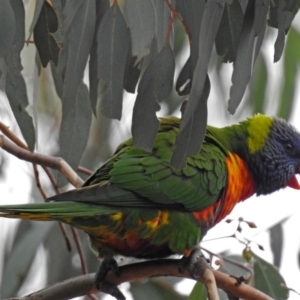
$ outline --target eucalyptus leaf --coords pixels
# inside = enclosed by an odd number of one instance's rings
[[[69,239],[72,246],[72,250],[70,253],[67,249],[63,234],[59,228],[58,223],[59,222],[55,222],[53,229],[49,233],[44,241],[43,245],[48,254],[47,257],[47,270],[46,268],[47,276],[47,285],[51,285],[56,283],[70,278],[81,274],[81,269],[77,268],[72,264],[72,260],[77,251],[70,230],[70,226],[64,225],[68,234]]]
[[[192,291],[189,297],[189,300],[206,300],[207,298],[207,294],[205,284],[201,282],[197,282],[194,286]]]
[[[273,298],[277,300],[284,300],[288,299],[289,295],[289,290],[286,286],[285,282],[283,278],[275,267],[258,256],[253,253],[254,261],[254,279],[255,287]]]
[[[132,282],[130,286],[130,291],[133,296],[134,300],[135,299],[153,300],[151,299],[159,300],[171,299],[174,300],[186,300],[189,298],[185,296],[176,291],[173,286],[166,282],[163,277],[161,278],[157,278],[146,280],[148,281],[144,283],[140,282]]]
[[[216,38],[215,42],[218,55],[221,56],[223,62],[233,62],[235,59],[242,26],[244,15],[242,8],[238,0],[234,0],[231,4],[226,4],[224,10],[222,18]]]
[[[19,76],[23,68],[21,64],[21,59],[20,55],[21,51],[24,46],[25,38],[25,14],[24,5],[22,0],[11,0],[10,2],[16,21],[17,19],[16,26],[16,33],[12,44],[8,52],[4,58],[8,70],[15,76]]]
[[[0,42],[1,40],[0,47],[0,57],[2,57],[6,55],[11,47],[13,42],[15,38],[16,30],[16,21],[14,12],[11,4],[9,0],[1,0],[0,3]]]
[[[159,102],[163,101],[170,95],[173,84],[173,79],[175,68],[175,60],[173,52],[169,44],[167,44],[148,67],[142,77],[139,85],[137,98],[133,109],[132,126],[132,133],[134,146],[148,151],[152,150],[153,145],[159,125],[156,113],[160,108]]]
[[[191,63],[191,56],[190,56],[181,70],[176,83],[176,90],[179,96],[180,95],[181,96],[189,94],[191,87],[192,81],[191,68],[192,70]]]
[[[44,0],[37,0],[35,3],[35,8],[33,18],[30,27],[29,31],[29,35],[27,39],[28,40],[30,40],[34,29],[35,27],[45,2]]]
[[[243,97],[245,91],[248,83],[251,77],[252,69],[254,61],[254,55],[255,33],[253,26],[254,22],[254,2],[249,0],[246,10],[243,25],[241,32],[241,36],[238,47],[237,54],[235,62],[234,69],[232,76],[232,85],[230,89],[230,97],[229,102],[228,109],[231,114],[234,114]]]
[[[273,255],[273,264],[279,268],[281,263],[283,246],[284,241],[283,240],[283,229],[282,224],[281,222],[276,224],[269,229],[270,233],[270,244]]]
[[[19,20],[16,24],[16,33],[12,44],[7,54],[4,58],[4,64],[2,64],[2,77],[5,76],[5,91],[14,115],[26,142],[29,148],[33,151],[35,143],[35,135],[33,121],[26,110],[29,103],[28,102],[26,86],[21,72],[23,68],[21,62],[20,53],[24,45],[25,37],[24,29],[25,23],[25,14],[23,1],[19,0],[12,0],[10,3],[16,20]]]
[[[67,34],[68,34],[73,24],[77,22],[76,17],[77,14],[81,12],[79,11],[82,10],[82,6],[84,2],[86,2],[86,0],[77,0],[75,1],[66,1],[66,5],[65,5],[63,10],[64,20],[64,29],[66,33]]]
[[[72,26],[70,26],[68,35],[67,36],[68,46],[67,61],[64,82],[63,96],[62,100],[64,105],[71,106],[76,97],[78,88],[83,77],[83,73],[86,66],[93,39],[96,20],[96,11],[95,0],[85,0],[82,4],[73,18]],[[65,9],[68,13],[70,11],[66,10],[67,4]],[[71,10],[72,14],[73,10]]]
[[[60,156],[64,158],[70,165],[73,169],[77,169],[82,154],[86,146],[88,139],[91,122],[91,116],[92,114],[89,102],[89,95],[87,85],[80,83],[77,94],[75,98],[72,103],[63,102],[62,107],[62,119],[60,131]],[[59,185],[65,184],[66,180],[64,177],[59,175],[58,184]]]
[[[262,30],[265,30],[265,24],[267,20],[267,15],[269,11],[270,1],[271,0],[256,0],[255,3],[255,12],[254,25],[253,25],[255,33],[255,36],[259,35]]]
[[[105,14],[100,25],[97,36],[98,46],[97,52],[98,60],[98,79],[100,80],[99,97],[101,100],[101,111],[106,117],[120,120],[122,115],[123,86],[124,80],[124,75],[127,61],[127,57],[129,50],[129,44],[130,40],[129,33],[125,20],[118,5],[114,4]]]
[[[97,74],[98,65],[97,67],[98,60],[97,51],[98,44],[97,43],[97,32],[103,17],[105,13],[109,8],[109,1],[107,0],[99,0],[97,1],[96,2],[96,22],[93,40],[90,53],[89,66],[89,88],[90,98],[92,110],[94,115],[97,116],[96,105],[97,105],[98,95],[98,86],[99,80]]]
[[[193,77],[193,73],[197,63],[199,54],[199,38],[200,28],[205,8],[206,0],[177,0],[176,2],[177,8],[186,24],[188,29],[187,33],[190,41],[190,56],[186,62],[179,75],[176,85],[176,90],[179,95],[186,95],[190,93],[191,85]]]
[[[50,230],[53,228],[54,223],[46,223],[42,224],[35,222],[32,227],[18,242],[12,250],[6,263],[4,271],[5,276],[3,278],[1,286],[1,297],[4,299],[8,298],[16,294],[18,290],[21,286],[29,270],[29,268],[36,254],[37,249],[40,246]]]
[[[263,55],[262,55],[258,57],[258,60],[253,71],[253,75],[250,82],[249,87],[249,93],[246,101],[253,109],[253,113],[264,113],[264,106],[266,102],[267,97],[266,92],[268,76],[267,69],[266,61]]]
[[[198,105],[194,111],[192,115],[187,118],[186,117],[187,110],[185,109],[183,113],[183,120],[180,125],[179,133],[176,140],[175,149],[172,156],[170,164],[176,169],[182,169],[186,164],[186,158],[199,152],[201,148],[202,143],[205,136],[207,123],[207,102],[210,91],[210,83],[209,78],[207,75],[204,87],[203,92],[198,102]]]
[[[169,28],[170,17],[171,17],[170,9],[165,1],[158,0],[154,0],[155,18],[156,18],[155,22],[156,26],[155,27],[156,31],[155,32],[157,43],[158,48],[158,52],[160,52],[164,46],[167,41],[168,30],[172,30],[172,28]]]
[[[141,71],[138,64],[137,66],[136,63],[136,57],[132,57],[131,55],[131,51],[129,51],[129,55],[128,55],[125,73],[124,84],[124,88],[127,92],[131,93],[135,93],[136,87],[137,86]]]
[[[149,52],[152,40],[155,34],[155,13],[152,1],[150,0],[145,0],[141,1],[125,1],[125,11],[127,18],[128,24],[130,29],[132,46],[132,56],[137,57],[137,63],[141,61],[142,58],[149,54]]]
[[[34,36],[35,44],[37,48],[43,67],[46,67],[49,61],[53,60],[55,64],[57,64],[59,51],[59,48],[52,34],[57,31],[58,27],[58,20],[56,14],[51,5],[46,2],[43,6],[35,27],[34,30]]]
[[[208,65],[214,43],[215,38],[219,27],[224,8],[224,4],[218,4],[215,0],[207,2],[203,16],[201,24],[200,34],[199,41],[199,54],[193,77],[191,91],[184,115],[181,125],[183,131],[185,127],[190,125],[190,120],[195,116],[194,113],[196,109],[201,98],[202,93],[205,94],[203,91],[207,78]],[[198,148],[196,147],[186,155],[188,156],[196,153],[201,149],[195,150]],[[200,138],[202,140],[204,136]]]
[[[33,121],[31,117],[28,113],[26,109],[28,105],[28,101],[26,87],[24,80],[21,74],[17,76],[7,70],[6,77],[5,91],[10,104],[11,108],[25,140],[29,148],[33,151],[35,143],[35,132],[33,124]]]
[[[291,28],[288,36],[284,54],[283,69],[283,88],[281,92],[279,108],[278,109],[278,115],[283,118],[289,119],[292,113],[293,106],[297,98],[296,96],[297,92],[297,81],[298,67],[300,63],[300,36],[299,32],[295,29]]]
[[[287,33],[295,16],[298,11],[299,7],[299,3],[294,2],[296,1],[275,0],[275,6],[270,10],[270,14],[269,25],[278,28],[278,35],[275,44],[274,62],[276,62],[280,59],[283,52],[285,41],[285,36]]]

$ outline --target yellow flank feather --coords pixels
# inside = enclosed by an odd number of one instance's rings
[[[263,148],[266,140],[269,134],[273,121],[271,117],[259,114],[257,114],[251,118],[247,129],[248,129],[249,136],[247,142],[250,153],[254,153],[258,151]]]
[[[118,221],[122,221],[124,215],[123,214],[119,212],[120,213],[115,213],[110,216],[110,217],[112,220],[117,222]]]
[[[159,212],[158,216],[154,218],[149,221],[145,222],[146,225],[153,230],[155,230],[162,225],[168,224],[169,220],[169,214],[167,212],[159,211]]]

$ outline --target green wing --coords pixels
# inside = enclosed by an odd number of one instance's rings
[[[132,139],[119,146],[114,156],[91,176],[85,183],[83,188],[75,190],[50,198],[55,201],[77,201],[103,205],[127,207],[150,207],[185,210],[190,211],[197,211],[209,206],[219,199],[224,189],[227,179],[227,170],[225,161],[226,153],[210,136],[208,132],[200,153],[187,159],[187,165],[183,170],[179,171],[171,168],[169,164],[174,147],[179,124],[179,119],[172,118],[163,120],[159,131],[157,135],[152,153],[148,153],[132,146]]]

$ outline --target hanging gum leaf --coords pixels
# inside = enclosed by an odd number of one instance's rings
[[[184,116],[181,123],[182,129],[190,123],[190,119],[192,118],[202,96],[205,83],[207,79],[207,74],[208,66],[214,42],[220,23],[224,8],[224,3],[220,4],[215,0],[207,2],[203,16],[201,24],[200,34],[199,41],[199,51],[198,60],[194,72],[191,91],[187,105],[185,111]]]
[[[280,221],[280,222],[276,224],[269,229],[270,235],[270,245],[273,255],[273,262],[276,267],[280,268],[282,257],[283,247],[284,241],[283,230],[282,221]]]
[[[160,102],[168,98],[172,90],[175,67],[175,60],[173,52],[169,44],[167,44],[151,63],[144,73],[139,84],[137,98],[133,110],[132,127],[132,131],[134,146],[150,152],[152,149],[159,124],[156,113],[160,108],[159,102]]]
[[[206,300],[207,298],[207,294],[205,284],[201,282],[197,282],[194,286],[191,293],[189,297],[189,300]]]
[[[33,17],[32,22],[29,29],[29,35],[27,39],[28,42],[31,39],[33,31],[35,27],[40,14],[45,2],[43,1],[36,1],[34,13]]]
[[[74,170],[76,170],[78,166],[83,152],[86,146],[88,140],[90,125],[92,116],[89,101],[89,95],[87,85],[80,83],[76,97],[73,100],[71,107],[63,103],[62,108],[62,119],[60,131],[60,136],[59,140],[60,150],[59,155],[65,159]],[[58,181],[58,185],[60,186],[66,183],[66,179],[59,172]]]
[[[142,1],[125,1],[125,12],[130,30],[132,47],[132,56],[138,57],[136,63],[140,62],[142,58],[149,54],[150,50],[150,46],[155,33],[155,13],[152,1],[150,0],[144,0]]]
[[[118,5],[114,4],[108,9],[103,18],[98,31],[97,37],[98,47],[97,51],[98,61],[98,79],[100,80],[99,85],[99,97],[101,100],[101,111],[106,117],[120,120],[122,115],[123,85],[130,40],[129,33],[125,20]]]
[[[181,15],[187,26],[188,30],[187,34],[189,34],[190,42],[190,55],[184,66],[181,71],[178,77],[176,85],[176,90],[179,95],[186,95],[190,93],[192,80],[193,78],[193,73],[197,63],[199,52],[199,38],[200,26],[202,21],[206,0],[176,0],[177,8]]]
[[[234,114],[242,99],[248,83],[251,77],[252,70],[254,59],[254,53],[253,55],[255,38],[254,37],[255,33],[253,28],[254,18],[254,2],[250,1],[247,6],[244,19],[243,26],[241,32],[234,68],[232,76],[232,85],[230,89],[230,97],[228,107],[228,111],[232,114]]]
[[[186,158],[199,152],[201,148],[202,143],[205,136],[207,123],[207,102],[210,90],[210,83],[209,78],[207,75],[204,87],[203,92],[198,102],[198,105],[190,118],[184,120],[188,120],[185,126],[181,125],[183,121],[182,120],[180,125],[179,133],[176,140],[175,149],[172,156],[170,164],[176,169],[182,169],[186,164]],[[186,109],[184,109],[183,115],[183,119],[186,117]],[[189,100],[188,99],[187,104],[188,104]]]
[[[96,2],[96,25],[92,44],[90,53],[89,66],[89,84],[90,82],[89,89],[91,105],[94,116],[97,116],[96,108],[98,97],[98,86],[99,80],[97,74],[98,65],[97,67],[98,60],[97,49],[98,45],[97,44],[97,32],[103,17],[105,13],[109,8],[109,2],[106,0],[99,0],[97,1]]]
[[[126,67],[124,81],[124,88],[127,92],[131,93],[135,93],[138,82],[140,75],[141,71],[138,64],[137,66],[136,63],[136,57],[132,57],[131,55],[131,51],[129,50]]]
[[[21,73],[22,69],[20,54],[24,45],[25,37],[25,32],[24,28],[25,24],[25,12],[23,2],[19,0],[11,0],[10,3],[12,7],[15,18],[18,22],[16,24],[16,33],[12,44],[7,54],[4,58],[6,67],[5,70],[6,74],[5,91],[14,115],[24,138],[30,150],[33,150],[35,145],[35,132],[32,118],[31,117],[26,110],[29,104],[28,100],[26,87],[24,79]]]
[[[72,107],[74,100],[76,97],[78,88],[82,80],[84,71],[93,41],[96,18],[95,0],[84,0],[76,12],[67,10],[67,3],[64,10],[67,20],[71,22],[72,26],[69,25],[69,29],[65,26],[64,46],[61,55],[64,53],[66,59],[67,58],[65,70],[65,73],[62,102],[66,105]],[[72,16],[72,22],[70,20]]]
[[[256,0],[255,3],[255,12],[254,25],[253,25],[255,33],[255,36],[257,36],[262,32],[260,31],[264,30],[265,24],[267,19],[267,15],[269,11],[270,4],[270,0]]]
[[[167,34],[168,34],[170,18],[171,16],[170,9],[167,4],[166,1],[157,1],[154,3],[155,15],[155,21],[156,25],[155,32],[157,43],[158,48],[158,52],[160,52],[164,46],[166,42]]]
[[[34,39],[41,61],[43,67],[45,68],[50,60],[54,61],[55,64],[57,64],[59,51],[59,48],[52,34],[57,31],[58,27],[58,20],[55,12],[52,7],[48,2],[44,2],[44,4],[41,11],[35,26],[34,29]]]
[[[2,279],[1,286],[1,296],[4,299],[8,298],[17,293],[23,282],[23,279],[27,277],[30,267],[39,247],[40,246],[50,230],[53,229],[54,223],[49,222],[46,224],[33,224],[31,228],[27,231],[12,249],[8,259],[5,264],[5,270],[4,268],[5,275]]]
[[[267,68],[265,59],[263,55],[262,54],[258,57],[258,61],[253,71],[253,75],[250,82],[249,87],[249,93],[246,101],[253,109],[253,113],[264,113],[264,106],[266,98],[267,76]]]
[[[293,108],[293,104],[297,101],[296,92],[298,87],[297,82],[297,77],[300,60],[300,36],[299,32],[295,29],[291,28],[288,36],[284,54],[283,70],[284,70],[282,78],[283,78],[283,87],[280,98],[280,103],[278,111],[278,115],[282,118],[289,119],[292,113]]]
[[[0,42],[1,40],[0,47],[0,57],[2,57],[6,55],[11,47],[13,42],[15,38],[16,30],[16,22],[14,12],[11,4],[9,0],[1,0],[0,3]]]
[[[218,55],[221,56],[223,62],[232,62],[235,60],[237,47],[239,41],[240,33],[243,21],[244,15],[242,8],[238,0],[234,0],[231,4],[225,4],[224,12],[222,18],[216,38],[215,42]]]
[[[253,253],[254,261],[254,279],[255,287],[259,290],[265,293],[273,298],[277,300],[287,300],[289,296],[289,291],[287,287],[283,278],[275,267],[258,256]]]

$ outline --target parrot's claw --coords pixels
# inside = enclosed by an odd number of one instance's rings
[[[111,257],[107,258],[104,258],[96,273],[95,280],[96,284],[104,280],[106,275],[109,271],[113,271],[117,276],[120,276],[120,273],[118,265],[115,259]]]
[[[115,285],[111,283],[106,281],[103,281],[97,284],[97,288],[103,292],[104,293],[109,294],[114,297],[118,300],[123,300],[127,299],[125,297],[119,289]]]
[[[246,281],[246,277],[244,276],[237,277],[233,275],[228,275],[231,277],[235,279],[236,279],[237,283],[236,281],[235,286],[239,286],[244,282]]]
[[[95,283],[97,288],[103,292],[111,295],[117,299],[118,300],[123,300],[127,299],[125,297],[119,289],[113,284],[104,280],[106,276],[109,271],[113,271],[116,275],[116,276],[120,276],[120,273],[118,265],[115,259],[110,257],[111,258],[104,258],[103,262],[102,263],[98,269],[95,276]]]
[[[192,278],[197,279],[197,276],[194,274],[195,264],[198,260],[200,258],[205,259],[203,256],[201,251],[200,248],[194,248],[189,256],[183,256],[180,260],[178,265],[178,269],[180,273],[183,273],[184,269],[186,269],[187,268],[189,273]]]

